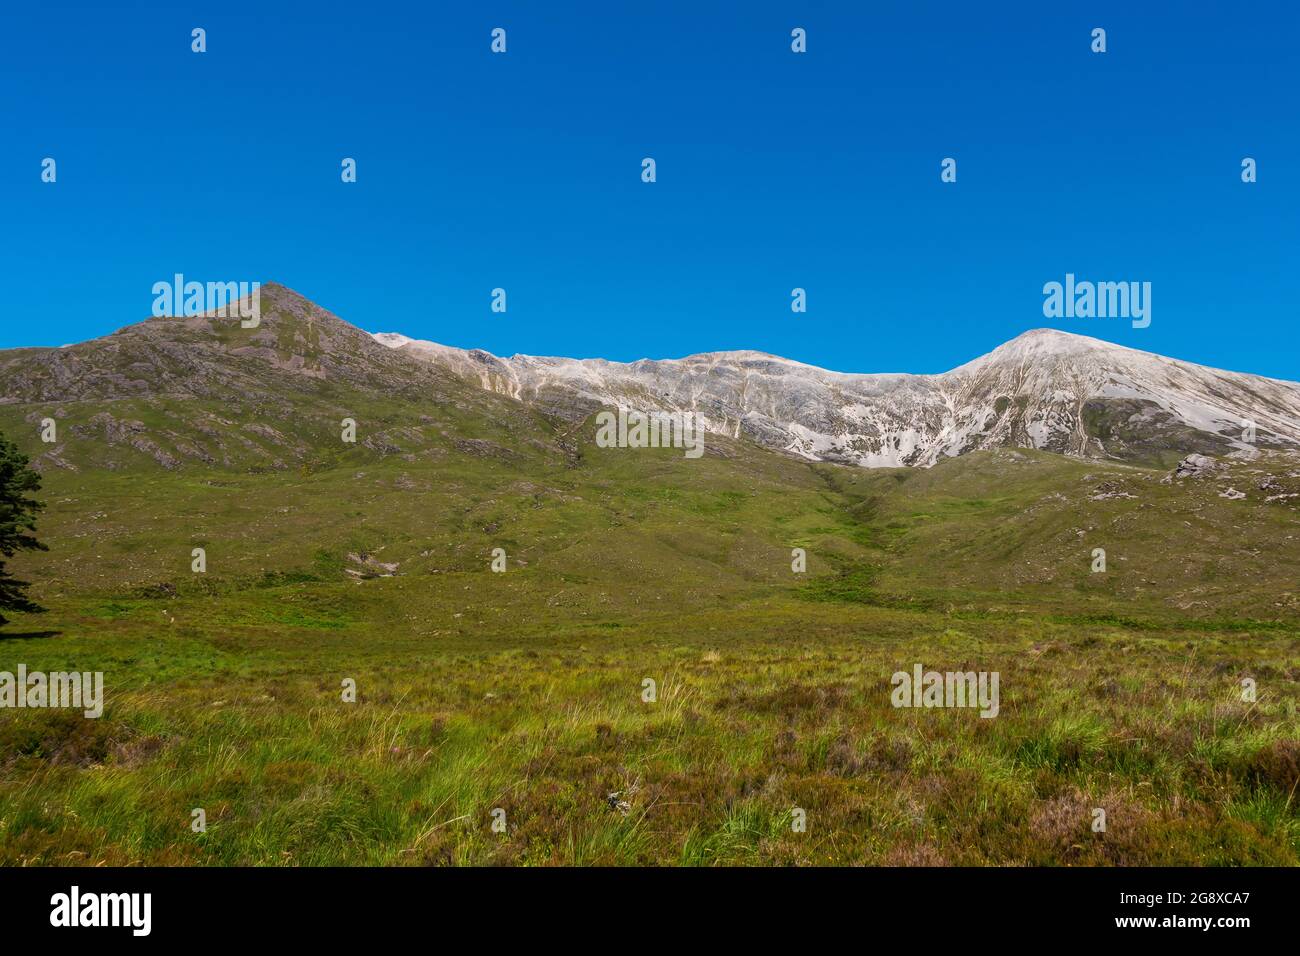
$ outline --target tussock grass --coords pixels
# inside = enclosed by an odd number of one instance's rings
[[[555,462],[521,444],[515,458],[366,456],[360,451],[308,468],[273,473],[115,474],[93,469],[47,476],[49,551],[26,562],[50,614],[17,620],[0,634],[0,669],[103,670],[108,701],[98,722],[41,710],[0,712],[0,864],[768,865],[811,864],[1295,865],[1299,860],[1300,620],[1283,600],[1299,564],[1292,512],[1159,484],[1158,474],[1025,453],[1013,467],[984,454],[912,474],[805,465],[738,443],[692,463],[668,453],[642,457],[589,447],[571,460]],[[931,670],[999,671],[1002,711],[893,709],[890,675],[918,663]],[[1140,485],[1151,506],[1081,495],[1113,471]],[[395,576],[353,580],[346,572],[361,551],[399,567]],[[1105,582],[1087,570],[1094,541],[1109,548]],[[808,549],[807,575],[790,572],[790,548]],[[189,572],[193,546],[207,548],[208,573]],[[487,570],[495,546],[509,553],[507,574]],[[343,679],[357,681],[357,703],[341,701]],[[206,810],[207,832],[191,832],[193,809]],[[1242,701],[1242,678],[1257,681],[1257,701]],[[1106,810],[1107,831],[1092,832],[1093,809]],[[642,701],[644,679],[655,680],[657,700]],[[806,812],[807,832],[792,829],[795,808]]]

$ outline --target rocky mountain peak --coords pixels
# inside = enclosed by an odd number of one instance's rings
[[[261,318],[255,327],[244,327],[238,317],[153,318],[105,337],[58,349],[34,348],[0,351],[0,404],[171,398],[273,402],[276,395],[340,387],[421,404],[472,386],[553,417],[579,422],[605,406],[696,414],[707,432],[754,442],[811,460],[835,461],[869,467],[927,466],[980,448],[1026,447],[1073,455],[1169,465],[1191,454],[1252,454],[1257,447],[1300,447],[1300,384],[1218,370],[1052,329],[1032,329],[946,374],[860,374],[832,371],[752,349],[629,362],[520,355],[503,358],[479,349],[463,350],[393,332],[367,333],[277,282],[261,286]]]
[[[1300,384],[1207,368],[1076,334],[1041,328],[1026,332],[952,371],[938,375],[838,373],[759,351],[740,350],[625,363],[516,355],[504,360],[475,349],[472,353],[387,332],[375,336],[381,343],[438,364],[487,388],[577,420],[606,404],[698,413],[710,431],[754,440],[813,460],[831,460],[867,466],[924,466],[980,448],[1029,447],[1078,456],[1169,463],[1188,453],[1249,453],[1257,446],[1300,446]]]

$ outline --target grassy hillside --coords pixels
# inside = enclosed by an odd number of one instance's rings
[[[371,347],[345,330],[326,360],[292,299],[263,330],[281,344],[274,363],[196,324],[186,349],[158,345],[175,389],[131,395],[118,358],[86,351],[81,390],[0,405],[0,426],[40,463],[45,479],[41,534],[51,550],[13,560],[49,613],[20,616],[0,632],[0,670],[103,670],[107,707],[98,721],[60,710],[0,710],[0,863],[383,864],[503,863],[1288,864],[1300,863],[1300,681],[1298,463],[1280,455],[1227,463],[1203,478],[1019,451],[982,452],[918,471],[866,471],[799,460],[719,438],[694,462],[677,450],[597,449],[591,421],[575,429],[417,366],[394,366],[394,394],[375,386],[345,356]],[[913,667],[999,672],[1001,712],[892,708],[890,674]],[[69,356],[10,357],[0,362],[3,382],[67,381]],[[39,419],[62,409],[57,451],[39,440]],[[346,410],[359,422],[355,445],[339,441],[336,422]],[[791,571],[791,548],[807,550],[807,573]],[[1090,571],[1094,547],[1106,548],[1107,572]],[[505,549],[508,571],[490,571],[493,548]],[[207,832],[191,832],[193,809],[206,810]],[[207,571],[191,571],[193,548],[206,550]],[[1257,682],[1257,701],[1242,700],[1242,679]],[[1095,808],[1106,810],[1107,831],[1092,832]],[[340,699],[344,680],[356,681],[356,703]],[[333,361],[324,378],[301,372]]]
[[[925,473],[877,474],[804,464],[731,443],[692,463],[676,453],[583,448],[577,461],[514,461],[456,451],[428,461],[370,454],[315,473],[49,471],[48,552],[23,561],[50,613],[21,619],[0,635],[5,666],[105,671],[108,707],[98,722],[57,711],[11,711],[0,718],[0,852],[6,862],[323,863],[1296,863],[1300,837],[1295,808],[1300,647],[1292,617],[1261,599],[1247,621],[1235,598],[1198,617],[1176,611],[1180,588],[1143,590],[1129,570],[1175,539],[1182,552],[1208,564],[1229,552],[1201,544],[1254,521],[1285,542],[1285,525],[1257,502],[1203,501],[1197,534],[1178,532],[1181,522],[1121,523],[1105,584],[1089,589],[1086,552],[1055,526],[1116,527],[1116,503],[1082,496],[1044,521],[1016,520],[1053,492],[1108,480],[1138,482],[1191,508],[1211,491],[1160,485],[1154,475],[1051,458],[973,456]],[[889,705],[889,674],[913,666],[1001,672],[1001,714],[987,721],[972,711],[896,710]],[[1241,577],[1239,586],[1262,596],[1289,576],[1295,550],[1273,553],[1274,577]],[[1075,563],[1042,580],[1024,574],[1057,556]],[[808,574],[790,572],[792,546],[809,550]],[[191,547],[207,548],[208,572],[190,572]],[[1258,680],[1258,703],[1241,702],[1241,677]],[[507,550],[509,571],[489,571],[491,548]],[[1107,809],[1107,833],[1090,831],[1093,807]],[[206,809],[207,833],[189,831],[193,808]],[[357,680],[358,702],[340,701],[342,679]],[[644,678],[657,681],[657,702],[641,702]],[[807,812],[807,832],[790,829],[793,808]],[[506,811],[507,832],[492,832],[492,809]]]
[[[1171,472],[1068,458],[1023,449],[976,453],[926,469],[848,472],[837,468],[827,480],[853,498],[873,533],[874,587],[898,600],[955,611],[994,607],[1106,618],[1116,615],[1135,620],[1172,620],[1187,623],[1236,619],[1291,623],[1300,609],[1300,458],[1267,451],[1255,460],[1222,459],[1215,470],[1202,477],[1172,478]],[[1105,550],[1106,572],[1093,572],[1093,550]]]

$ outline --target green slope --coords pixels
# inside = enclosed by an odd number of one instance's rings
[[[286,291],[272,290],[261,338],[220,326],[153,322],[118,333],[119,346],[62,356],[35,349],[0,357],[5,396],[0,426],[41,463],[48,509],[39,527],[51,550],[13,561],[50,612],[20,617],[0,633],[0,669],[103,670],[108,704],[97,722],[50,710],[0,711],[0,859],[7,863],[1049,863],[1290,864],[1300,861],[1297,570],[1297,463],[1279,456],[1225,464],[1213,476],[1164,482],[1167,472],[1012,451],[971,454],[926,471],[865,471],[799,461],[741,442],[713,438],[698,461],[673,450],[597,449],[591,421],[575,429],[390,353]],[[1000,672],[1001,714],[891,708],[889,675],[915,665]],[[38,438],[46,414],[61,423],[56,453]],[[338,419],[356,418],[358,442],[339,441]],[[807,549],[807,574],[791,572],[793,547]],[[1092,548],[1107,549],[1107,572],[1090,572]],[[193,808],[206,809],[208,832],[190,831]],[[1093,807],[1108,812],[1107,833],[1091,831]],[[358,702],[340,701],[343,679],[357,680]],[[192,548],[206,549],[207,572],[191,571]],[[494,547],[508,554],[506,573],[489,570]],[[492,832],[492,809],[506,810],[507,832]],[[808,813],[805,833],[789,827],[794,807]],[[1258,700],[1242,701],[1244,677],[1257,681]],[[642,702],[644,679],[656,681],[657,701]],[[377,381],[369,363],[394,362]]]

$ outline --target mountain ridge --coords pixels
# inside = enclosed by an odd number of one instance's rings
[[[1086,457],[1166,463],[1176,453],[1250,453],[1257,444],[1289,448],[1300,444],[1300,383],[1216,369],[1072,333],[1042,328],[1030,330],[976,358],[944,373],[851,373],[834,371],[754,350],[699,353],[678,359],[642,359],[632,362],[523,355],[501,358],[479,349],[462,350],[393,333],[373,333],[379,343],[443,366],[481,387],[523,401],[534,401],[565,417],[580,418],[607,404],[701,414],[706,431],[739,436],[813,460],[828,460],[871,467],[928,465],[980,448],[1023,446]],[[1244,437],[1253,421],[1254,438]]]
[[[73,346],[0,350],[0,407],[91,401],[191,400],[225,405],[263,419],[292,420],[313,407],[316,432],[327,434],[325,414],[342,416],[361,399],[379,398],[405,415],[435,408],[510,422],[513,435],[536,413],[570,431],[604,406],[696,414],[705,432],[753,443],[802,458],[871,467],[927,466],[980,449],[1026,447],[1079,457],[1168,466],[1189,453],[1252,455],[1258,447],[1300,448],[1300,383],[1207,367],[1052,328],[1032,329],[945,373],[854,373],[833,371],[757,350],[714,351],[672,359],[641,359],[634,362],[523,355],[502,358],[480,349],[460,349],[393,333],[369,333],[274,282],[261,288],[262,318],[256,329],[210,314],[179,318],[155,317]],[[177,440],[195,446],[195,430],[208,434],[215,410],[208,408],[206,424],[177,432]],[[198,415],[172,408],[166,414],[172,420]],[[402,445],[396,438],[382,438],[383,447]]]
[[[366,332],[375,340],[393,349],[407,345],[423,346],[460,353],[482,353],[498,360],[529,359],[541,361],[566,361],[580,363],[599,363],[625,367],[657,362],[683,362],[699,359],[773,360],[784,364],[813,369],[829,375],[849,377],[876,376],[898,376],[935,377],[956,372],[1010,348],[1022,340],[1052,337],[1089,344],[1101,348],[1155,357],[1164,361],[1192,365],[1218,373],[1240,375],[1287,384],[1300,384],[1292,380],[1221,368],[1131,347],[1095,337],[1046,327],[1038,327],[1022,332],[985,353],[944,372],[910,372],[906,371],[864,372],[843,371],[756,349],[725,349],[691,353],[679,357],[652,358],[647,356],[628,361],[592,356],[584,358],[516,352],[506,357],[477,347],[463,349],[427,340],[414,338],[398,332]]]

